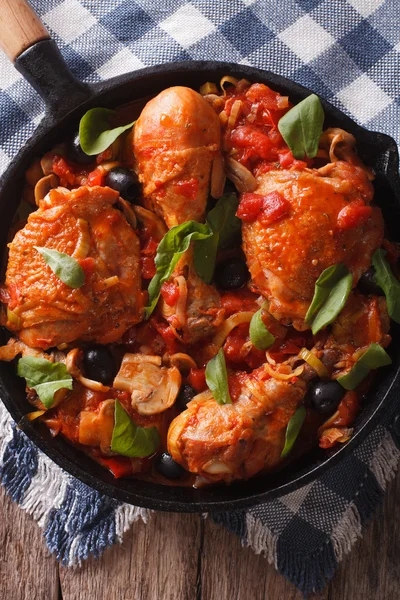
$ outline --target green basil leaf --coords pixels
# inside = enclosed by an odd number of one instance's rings
[[[306,322],[311,324],[314,335],[321,329],[334,321],[343,308],[351,291],[353,280],[352,275],[344,264],[339,263],[324,270],[316,281],[313,299],[308,310],[305,318]]]
[[[82,287],[85,282],[85,275],[81,266],[77,260],[69,255],[56,250],[43,247],[33,246],[42,256],[44,260],[56,276],[68,286],[75,289]]]
[[[375,278],[377,284],[381,287],[385,294],[386,298],[388,311],[389,315],[396,323],[400,323],[400,283],[393,273],[389,264],[385,259],[386,251],[382,249],[377,249],[372,256],[372,263],[376,271]]]
[[[371,370],[391,364],[392,362],[389,356],[383,348],[378,343],[372,343],[367,350],[358,360],[348,373],[337,378],[337,381],[347,390],[351,390],[357,387],[369,373]]]
[[[289,421],[287,426],[285,438],[285,444],[281,454],[281,458],[285,458],[291,451],[300,431],[305,419],[306,415],[306,410],[304,406],[300,406],[296,411]]]
[[[159,298],[162,284],[169,279],[179,259],[188,249],[191,241],[203,240],[212,236],[212,231],[208,225],[195,222],[196,221],[189,221],[172,228],[165,234],[159,245],[155,259],[156,273],[150,282],[148,289],[149,299],[149,303],[145,310],[146,318],[149,318],[155,308]]]
[[[309,158],[315,157],[318,151],[319,142],[322,131],[324,119],[324,112],[318,96],[312,94],[290,109],[278,122],[278,128],[282,136],[292,152],[295,158],[303,160],[305,156]]]
[[[253,316],[250,322],[249,332],[250,340],[255,347],[259,350],[265,350],[273,344],[276,338],[270,333],[268,329],[265,325],[262,319],[262,308],[253,315]]]
[[[17,369],[17,374],[21,377],[25,378],[27,386],[34,389],[38,395],[42,403],[49,409],[53,405],[55,392],[61,389],[67,389],[72,390],[73,380],[66,367],[63,363],[53,363],[45,359],[29,356],[19,358]]]
[[[197,273],[206,284],[211,283],[214,273],[219,243],[219,232],[215,232],[207,239],[196,241],[194,245],[193,262]]]
[[[216,356],[211,359],[207,364],[205,372],[206,381],[207,385],[213,394],[214,398],[218,404],[231,404],[232,400],[229,392],[228,379],[225,358],[223,349],[221,348]]]
[[[227,247],[233,243],[241,230],[241,221],[236,215],[238,204],[238,196],[234,193],[230,193],[222,196],[217,202],[214,208],[208,213],[206,222],[213,232],[213,236],[206,240],[197,241],[194,246],[194,263],[196,270],[199,275],[206,283],[210,283],[214,273],[217,251]]]
[[[83,152],[90,156],[99,154],[105,150],[124,132],[129,129],[134,125],[135,121],[131,122],[126,125],[113,128],[110,128],[110,119],[117,114],[116,111],[100,107],[91,109],[84,114],[80,121],[79,128],[79,140]]]
[[[133,422],[128,414],[117,399],[115,401],[115,421],[111,443],[111,450],[121,455],[129,457],[146,457],[152,455],[158,448],[160,441],[159,433],[156,427],[142,427],[138,426]]]

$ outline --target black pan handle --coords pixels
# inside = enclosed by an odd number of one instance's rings
[[[26,0],[1,0],[0,23],[0,46],[14,64],[17,69],[39,94],[45,102],[49,112],[58,117],[70,111],[92,95],[89,86],[79,81],[70,71],[54,41],[50,39],[49,34],[40,20]]]

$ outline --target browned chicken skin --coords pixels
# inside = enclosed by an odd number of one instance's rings
[[[364,170],[360,167],[341,161],[328,164],[319,171],[313,168],[304,171],[288,170],[274,170],[260,176],[256,193],[264,196],[276,190],[291,204],[290,214],[268,226],[260,220],[243,224],[243,246],[254,286],[270,301],[270,311],[277,319],[294,325],[298,329],[306,328],[304,318],[312,298],[316,281],[323,270],[332,265],[343,262],[353,274],[354,286],[363,272],[369,268],[373,251],[383,243],[383,220],[380,208],[373,207],[371,216],[366,223],[338,232],[336,225],[339,212],[353,200],[362,198],[367,205],[372,200],[373,188]]]
[[[262,470],[271,470],[279,465],[284,444],[287,424],[302,400],[307,386],[299,378],[294,384],[269,378],[261,367],[248,376],[244,382],[239,398],[231,405],[218,405],[210,392],[204,392],[193,399],[188,406],[171,424],[168,435],[168,450],[174,459],[191,472],[199,475],[209,481],[224,481],[229,482],[236,479],[247,479]]]
[[[17,233],[9,246],[9,257],[6,276],[6,286],[10,299],[8,306],[13,318],[5,323],[10,330],[17,331],[20,339],[29,346],[44,349],[77,340],[94,340],[101,343],[108,343],[118,340],[128,328],[141,320],[143,306],[139,265],[139,240],[121,212],[113,208],[119,197],[118,193],[110,188],[92,187],[82,187],[70,192],[61,188],[54,190],[41,202],[38,210],[31,214],[25,227]],[[80,289],[73,289],[64,283],[55,275],[34,246],[50,248],[71,255],[80,263],[85,273],[85,283]]]
[[[189,88],[176,86],[163,91],[145,106],[135,126],[134,133],[134,151],[140,181],[143,185],[143,194],[145,206],[163,218],[169,228],[190,220],[203,221],[209,191],[211,172],[214,161],[220,160],[220,145],[221,137],[218,117],[210,105],[201,95]]]
[[[196,92],[189,88],[174,87],[163,91],[145,106],[135,126],[134,149],[140,179],[143,185],[144,204],[165,220],[169,228],[190,220],[203,222],[211,181],[212,163],[220,158],[220,126],[218,117],[210,105]],[[193,265],[193,252],[190,248],[179,262],[171,278],[181,291],[176,305],[170,306],[161,300],[160,305],[162,314],[170,323],[179,338],[186,343],[191,344],[212,334],[215,328],[221,323],[225,311],[221,308],[219,294],[215,288],[204,283],[197,274]]]

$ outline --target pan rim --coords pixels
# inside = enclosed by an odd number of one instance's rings
[[[383,409],[393,396],[393,389],[400,381],[399,367],[384,395],[372,410],[367,420],[354,434],[349,442],[319,464],[289,481],[272,489],[249,495],[244,490],[241,497],[225,500],[196,500],[195,495],[201,496],[201,490],[192,492],[194,499],[190,501],[177,499],[171,492],[171,500],[151,496],[152,487],[149,487],[149,494],[133,490],[128,493],[108,482],[104,482],[72,461],[58,449],[50,445],[32,425],[24,428],[24,432],[33,443],[59,466],[70,474],[91,487],[116,499],[147,508],[177,512],[197,512],[240,509],[262,503],[279,496],[286,494],[311,481],[337,464],[353,451],[366,437],[378,422]],[[106,94],[111,90],[130,83],[157,76],[162,73],[181,75],[185,72],[198,72],[225,69],[239,73],[247,72],[254,81],[258,77],[271,83],[272,88],[278,82],[277,87],[294,87],[300,97],[314,92],[284,77],[261,69],[219,61],[191,61],[179,63],[171,63],[149,67],[102,82],[91,85],[92,95],[82,103],[61,117],[53,119],[48,115],[44,117],[35,133],[14,158],[0,180],[0,204],[4,188],[22,167],[21,163],[32,154],[32,150],[60,123],[68,119],[81,108],[92,103],[94,99]],[[324,108],[334,120],[337,115],[351,124],[351,128],[372,139],[377,136],[393,149],[397,147],[394,139],[385,134],[370,131],[359,125],[329,102],[321,98]],[[22,416],[17,406],[8,393],[1,378],[0,383],[1,396],[9,414],[18,422]],[[163,486],[159,484],[152,484],[153,488],[161,488],[169,490],[180,490],[180,486]],[[233,485],[245,488],[246,481]],[[400,190],[400,178],[397,182]],[[141,480],[132,480],[141,484]],[[226,486],[228,493],[230,488]]]

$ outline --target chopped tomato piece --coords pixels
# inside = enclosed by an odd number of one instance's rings
[[[142,276],[145,279],[151,279],[156,273],[156,269],[154,261],[154,257],[148,256],[142,256],[140,259],[141,268]]]
[[[232,401],[235,402],[239,398],[241,391],[242,385],[240,376],[240,372],[235,374],[228,377],[228,383],[229,391]]]
[[[270,193],[264,197],[263,211],[260,217],[261,221],[266,225],[269,225],[278,220],[279,220],[288,214],[291,208],[290,202],[283,197],[279,192],[274,191]]]
[[[96,168],[96,169],[88,174],[87,181],[89,186],[103,186],[104,184],[105,175],[104,174],[103,169],[99,168]]]
[[[245,222],[252,222],[259,218],[265,225],[269,225],[287,215],[291,208],[290,202],[283,197],[279,192],[274,191],[265,196],[252,193],[243,193],[241,199],[236,215]]]
[[[254,294],[246,288],[243,289],[233,292],[226,293],[221,296],[221,305],[225,310],[225,316],[226,318],[237,312],[244,310],[258,310],[259,307],[256,301],[258,296]]]
[[[178,288],[175,283],[166,281],[162,284],[161,289],[161,294],[165,301],[169,306],[174,306],[177,301],[179,296],[179,292]]]
[[[130,459],[126,457],[120,457],[116,458],[100,458],[98,459],[101,464],[109,469],[116,479],[129,476],[133,475],[134,471],[132,465],[132,463]]]
[[[255,155],[263,159],[271,158],[271,150],[273,145],[269,137],[259,129],[257,127],[249,125],[241,125],[231,132],[231,142],[236,147],[243,148],[250,147]]]
[[[264,196],[258,194],[250,193],[242,193],[241,198],[236,215],[243,221],[248,222],[252,222],[256,220],[261,213],[263,209],[264,200]]]
[[[337,225],[340,230],[346,230],[357,227],[367,222],[372,213],[372,207],[365,205],[363,199],[358,199],[351,202],[339,212],[337,220]]]
[[[188,383],[198,392],[204,391],[207,387],[205,376],[205,368],[198,369],[194,368],[191,368],[189,374],[187,378]]]
[[[246,93],[246,97],[253,102],[260,102],[264,108],[272,109],[277,110],[281,109],[288,108],[289,105],[287,97],[283,96],[271,89],[267,86],[265,84],[255,83],[248,89]]]
[[[289,150],[286,151],[278,154],[281,167],[286,168],[287,168],[292,165],[295,159],[291,151]]]
[[[52,167],[55,174],[59,176],[60,180],[60,185],[65,187],[67,185],[75,185],[75,176],[72,168],[62,156],[54,155]]]
[[[358,394],[354,391],[348,391],[342,399],[338,407],[338,414],[337,418],[333,421],[332,425],[336,427],[345,427],[351,425],[354,421],[358,413],[360,406],[360,400]]]
[[[158,242],[153,238],[149,237],[141,250],[141,254],[148,256],[155,255],[157,251],[158,246]]]

